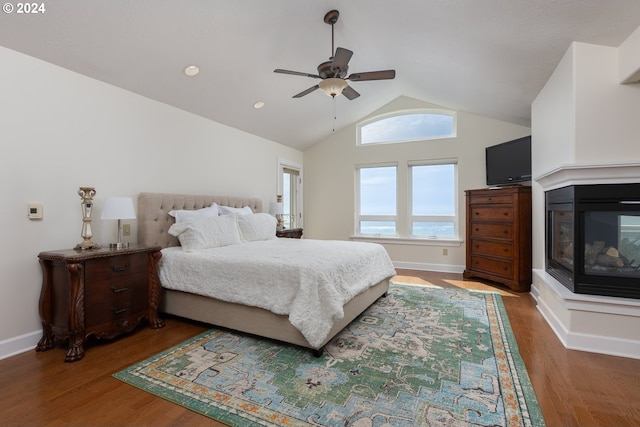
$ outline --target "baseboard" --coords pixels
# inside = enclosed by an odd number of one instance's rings
[[[394,267],[400,269],[404,269],[424,271],[447,272],[452,273],[458,273],[462,274],[466,266],[451,265],[445,264],[435,264],[417,263],[411,262],[393,261]]]
[[[42,331],[36,331],[1,341],[0,342],[0,360],[5,359],[18,354],[33,350],[42,336]]]

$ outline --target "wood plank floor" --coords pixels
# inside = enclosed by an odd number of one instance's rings
[[[221,424],[114,379],[112,374],[206,330],[206,326],[170,318],[165,328],[158,330],[141,327],[133,333],[112,341],[89,341],[84,359],[75,363],[63,363],[66,348],[56,348],[46,352],[31,351],[0,361],[0,426],[221,426]],[[529,294],[516,294],[503,289],[501,293],[523,358],[525,362],[548,426],[640,426],[640,360],[601,355],[565,349],[536,309],[534,301]],[[465,280],[458,274],[397,270],[402,280],[448,286],[497,289],[475,281]]]

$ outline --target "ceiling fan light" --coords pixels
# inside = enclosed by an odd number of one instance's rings
[[[343,90],[348,86],[346,80],[339,78],[328,78],[319,82],[318,86],[329,96],[334,97],[341,94]]]

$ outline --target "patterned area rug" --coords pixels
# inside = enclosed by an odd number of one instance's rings
[[[229,332],[213,329],[116,374],[116,378],[180,405],[232,426],[419,426],[544,426],[544,421],[513,335],[500,295],[460,289],[417,286],[392,283],[387,297],[381,298],[326,346],[323,357],[316,358],[308,350]]]

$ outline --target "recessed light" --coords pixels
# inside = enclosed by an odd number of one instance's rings
[[[262,101],[258,101],[254,104],[254,108],[256,109],[260,109],[264,107],[265,103]]]
[[[199,67],[195,65],[189,65],[191,66],[187,66],[184,70],[184,74],[190,77],[192,77],[198,75],[200,71]]]

